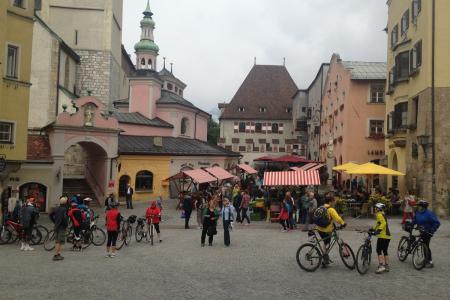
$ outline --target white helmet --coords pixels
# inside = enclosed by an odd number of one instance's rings
[[[375,206],[376,209],[380,210],[384,210],[386,206],[385,204],[381,203],[376,203]]]

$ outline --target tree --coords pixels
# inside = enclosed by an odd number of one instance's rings
[[[210,118],[208,122],[207,129],[207,139],[208,143],[215,145],[217,145],[218,139],[220,134],[220,130],[219,123],[218,123],[211,118]]]

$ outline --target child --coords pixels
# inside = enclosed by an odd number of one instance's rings
[[[287,230],[287,221],[289,217],[289,213],[287,207],[286,209],[286,204],[284,200],[282,203],[281,201],[281,208],[279,216],[279,222],[282,226],[283,227],[282,232],[286,232]]]
[[[386,206],[382,203],[375,203],[376,220],[376,224],[374,228],[377,234],[377,244],[376,249],[378,257],[379,265],[376,271],[376,274],[380,274],[382,273],[389,272],[388,257],[388,249],[391,238],[391,235],[388,224],[387,219],[384,212]]]

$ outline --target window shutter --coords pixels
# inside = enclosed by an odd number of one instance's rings
[[[283,122],[282,124],[281,122],[279,125],[279,134],[283,134],[284,126]]]
[[[234,133],[238,133],[239,129],[239,123],[238,122],[234,122]]]
[[[271,134],[272,132],[272,123],[267,123],[267,133]]]

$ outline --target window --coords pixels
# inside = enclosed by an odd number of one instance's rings
[[[152,173],[148,171],[140,171],[136,174],[136,178],[135,187],[136,191],[152,191],[153,189],[153,173]]]
[[[419,69],[421,65],[422,61],[422,41],[418,41],[413,47],[410,53],[410,71],[411,73]]]
[[[175,86],[175,93],[178,93],[178,88],[179,87]]]
[[[267,110],[267,108],[265,107],[260,107],[259,110],[261,112],[266,112]]]
[[[306,112],[307,107],[302,107],[301,110],[302,112]]]
[[[227,151],[232,151],[232,146],[230,145],[226,145],[225,148]]]
[[[246,130],[246,126],[245,122],[240,122],[239,125],[239,132],[244,133]]]
[[[408,111],[408,104],[407,102],[403,102],[396,105],[395,104],[393,118],[393,123],[392,125],[394,130],[399,129],[404,129],[406,128],[408,124],[407,125],[408,117],[407,119]]]
[[[412,118],[414,121],[414,123],[409,125],[414,125],[416,127],[418,123],[418,119],[419,105],[419,98],[418,96],[412,99],[412,103],[413,107],[412,110],[414,114],[412,117]]]
[[[262,123],[255,123],[255,132],[257,133],[261,133],[262,131]]]
[[[307,131],[307,121],[305,120],[297,120],[296,123],[296,130],[299,131]]]
[[[371,95],[370,102],[373,103],[384,103],[385,87],[383,84],[378,84],[376,85],[372,85],[371,88]]]
[[[392,30],[391,35],[391,47],[395,47],[397,45],[398,41],[398,25],[395,25]]]
[[[171,92],[173,89],[173,85],[171,83],[167,83],[167,87]]]
[[[279,131],[279,125],[277,123],[273,123],[272,126],[272,133],[278,133]]]
[[[421,0],[413,0],[412,3],[412,9],[411,13],[412,15],[412,19],[413,23],[415,23],[417,22],[417,18],[421,10]]]
[[[8,45],[7,60],[7,65],[6,76],[9,77],[18,79],[18,68],[19,52],[19,48],[15,46],[11,45]]]
[[[286,112],[288,113],[292,113],[292,108],[286,108]]]
[[[78,43],[78,30],[75,30],[75,39],[74,42],[76,46]]]
[[[412,158],[414,159],[418,159],[418,144],[414,143],[412,143],[411,152]]]
[[[409,9],[407,9],[403,15],[401,21],[401,32],[402,36],[405,35],[409,27]]]
[[[245,110],[245,108],[243,107],[238,107],[238,111],[240,112],[244,112]]]
[[[404,80],[408,79],[409,73],[409,51],[405,51],[405,52],[400,53],[396,56],[395,61],[395,76],[394,74],[395,81]]]
[[[141,65],[144,66],[145,66],[145,62],[146,63],[144,58],[142,58],[141,61]]]
[[[13,133],[14,125],[13,123],[1,122],[0,123],[0,143],[13,143]]]
[[[267,152],[272,152],[271,144],[270,143],[266,143],[266,147],[265,147]]]
[[[187,134],[188,124],[188,119],[186,118],[182,118],[181,123],[181,127],[180,132],[182,135],[186,135]]]
[[[148,68],[153,69],[152,60],[150,59],[148,59]]]
[[[381,136],[383,135],[384,121],[382,120],[370,120],[369,123],[369,136],[373,137],[374,136]]]
[[[246,152],[246,146],[239,146],[239,152]]]
[[[24,4],[24,0],[14,0],[13,3],[14,6],[22,8],[25,8]]]

